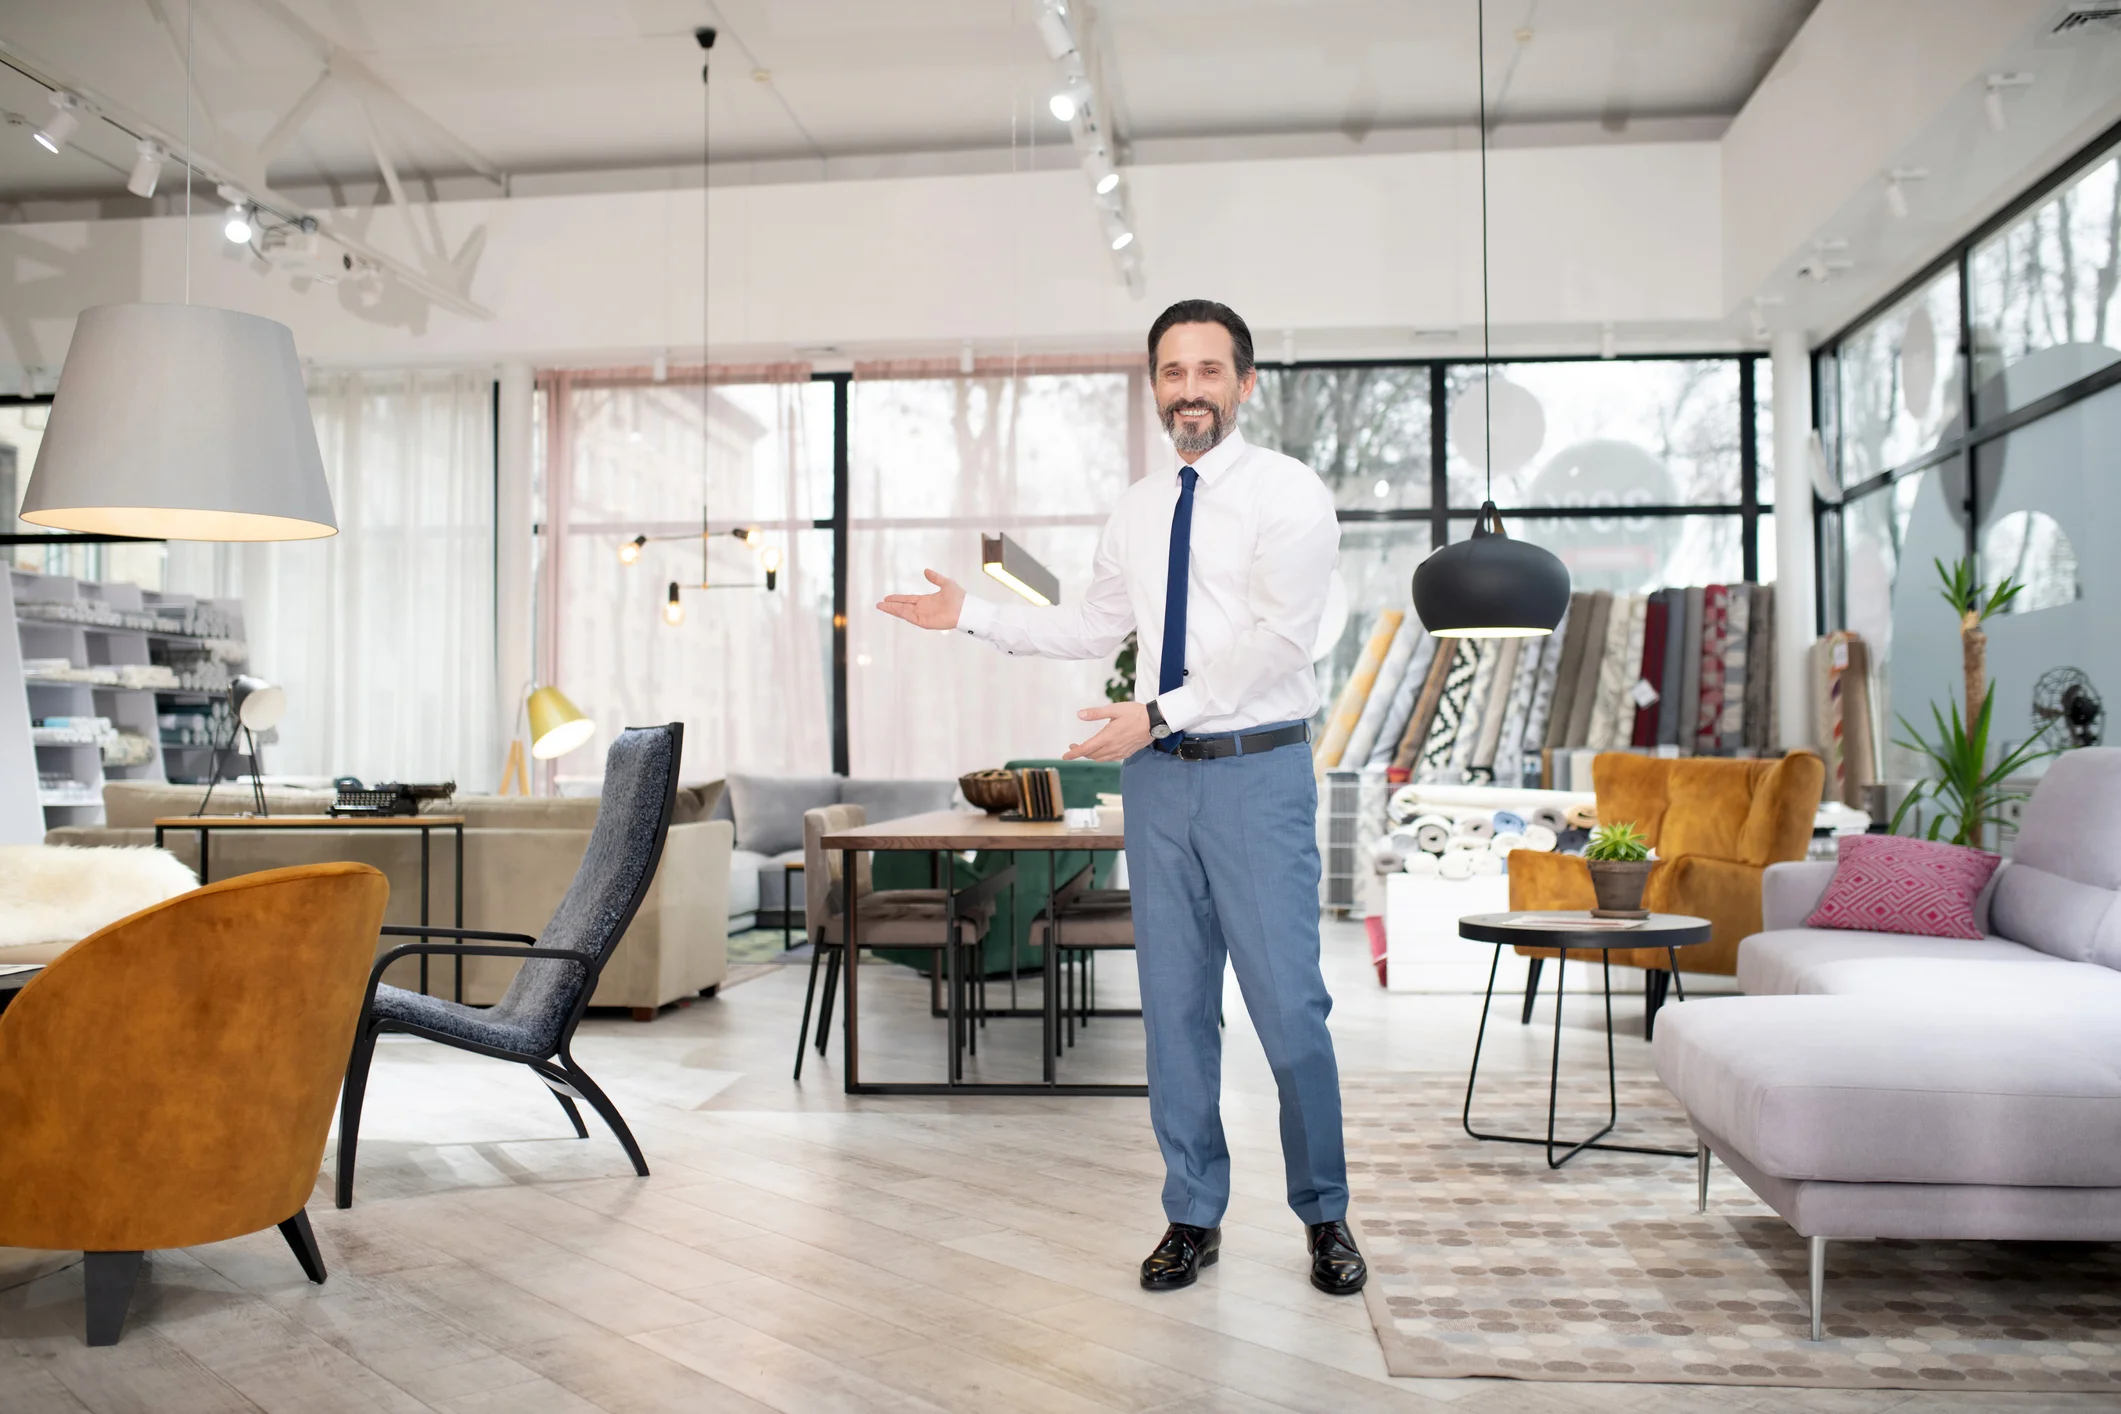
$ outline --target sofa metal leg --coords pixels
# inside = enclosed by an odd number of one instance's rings
[[[1706,1213],[1708,1205],[1708,1192],[1711,1167],[1712,1153],[1707,1144],[1697,1141],[1697,1213]]]
[[[90,1346],[109,1346],[118,1344],[144,1255],[141,1251],[91,1251],[84,1254],[85,1325],[86,1343]]]
[[[1828,1239],[1823,1236],[1812,1236],[1809,1240],[1810,1265],[1809,1278],[1811,1313],[1811,1339],[1816,1342],[1823,1340],[1823,1302],[1825,1286],[1825,1268]]]
[[[1529,959],[1528,974],[1521,1019],[1521,1024],[1529,1025],[1532,1019],[1538,993],[1538,989],[1543,967],[1544,958],[1534,957]]]

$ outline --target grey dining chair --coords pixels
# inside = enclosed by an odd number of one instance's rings
[[[1092,868],[1086,865],[1055,894],[1052,911],[1058,920],[1057,928],[1044,908],[1033,918],[1029,936],[1035,946],[1054,949],[1055,971],[1063,987],[1058,1003],[1065,1025],[1064,1037],[1056,1035],[1056,1047],[1074,1044],[1076,1025],[1087,1026],[1092,1016],[1140,1016],[1139,1008],[1099,1010],[1095,996],[1095,960],[1099,953],[1135,950],[1135,935],[1130,891],[1090,888]]]
[[[580,1139],[589,1135],[575,1101],[587,1102],[614,1132],[639,1176],[649,1174],[641,1150],[616,1107],[571,1054],[572,1040],[606,961],[637,912],[655,876],[672,817],[682,752],[683,725],[676,724],[624,730],[608,749],[599,812],[583,861],[557,910],[539,937],[444,927],[385,926],[382,934],[417,938],[382,955],[371,972],[342,1093],[335,1205],[350,1208],[363,1099],[378,1036],[386,1032],[407,1033],[474,1053],[524,1064],[552,1091]],[[423,955],[520,957],[524,963],[499,1003],[478,1008],[382,983],[383,971],[400,957]]]

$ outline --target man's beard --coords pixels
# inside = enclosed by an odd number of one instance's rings
[[[1178,399],[1160,409],[1160,419],[1176,450],[1182,454],[1198,454],[1212,449],[1227,435],[1234,420],[1234,406],[1227,410],[1209,399]],[[1198,431],[1187,431],[1178,422],[1179,413],[1195,411],[1208,413],[1207,425]]]

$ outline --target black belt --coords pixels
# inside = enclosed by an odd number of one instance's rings
[[[1180,743],[1175,754],[1182,759],[1193,760],[1216,759],[1233,756],[1259,753],[1310,740],[1309,723],[1298,723],[1288,726],[1254,733],[1208,737],[1187,736]]]

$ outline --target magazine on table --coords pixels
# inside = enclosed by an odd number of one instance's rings
[[[1578,932],[1599,931],[1619,931],[1640,929],[1646,920],[1566,916],[1558,917],[1550,913],[1530,912],[1505,915],[1498,921],[1506,926],[1537,930]]]

